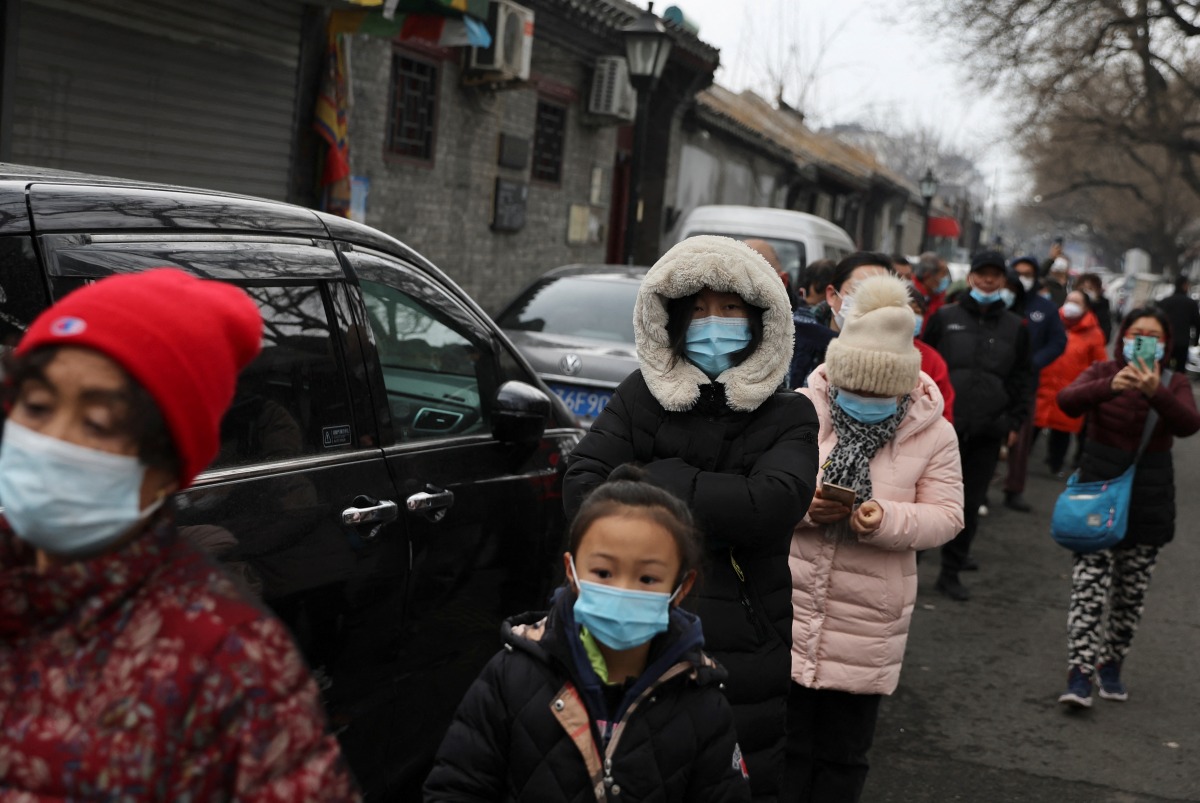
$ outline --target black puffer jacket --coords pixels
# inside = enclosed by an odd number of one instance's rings
[[[688,502],[703,533],[707,556],[703,579],[686,602],[702,619],[707,650],[730,672],[727,686],[756,801],[776,797],[782,772],[791,643],[791,581],[788,556],[793,528],[803,517],[813,494],[817,464],[817,416],[807,397],[780,388],[792,355],[794,324],[781,281],[759,254],[729,238],[700,236],[676,245],[646,274],[635,306],[634,325],[641,369],[628,377],[572,455],[564,482],[564,499],[568,515],[573,517],[587,493],[604,481],[616,466],[629,462],[643,464],[650,480]],[[763,339],[756,351],[712,381],[687,359],[676,359],[667,335],[666,299],[686,297],[705,288],[734,293],[762,311]]]
[[[1000,301],[982,307],[967,293],[957,303],[942,308],[930,319],[923,339],[937,350],[946,361],[955,393],[954,424],[960,438],[981,437],[1005,438],[1009,432],[1017,431],[1028,416],[1033,377],[1028,333],[1020,317],[1008,311]]]
[[[721,802],[749,801],[749,788],[739,757],[730,709],[719,687],[727,673],[701,652],[703,639],[697,618],[675,608],[667,632],[653,641],[646,671],[629,687],[616,711],[609,711],[602,683],[591,667],[573,619],[574,594],[560,590],[550,614],[525,614],[506,622],[503,633],[506,650],[494,657],[468,692],[446,736],[425,786],[425,801],[509,801],[590,803],[594,801]],[[605,750],[605,732],[612,732]]]

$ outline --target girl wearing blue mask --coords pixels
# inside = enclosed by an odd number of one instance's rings
[[[758,253],[730,237],[698,236],[676,245],[646,274],[635,305],[634,325],[640,368],[621,384],[609,405],[571,455],[562,493],[568,514],[619,465],[632,462],[644,466],[647,479],[687,503],[701,532],[707,572],[686,603],[703,620],[706,650],[729,671],[726,688],[756,799],[775,799],[780,790],[790,658],[791,585],[786,556],[792,529],[809,505],[816,471],[816,418],[810,401],[780,386],[790,366],[795,329],[787,296],[777,275]]]
[[[734,730],[732,713],[721,690],[727,673],[702,651],[704,638],[698,617],[679,607],[696,580],[702,551],[688,509],[678,498],[644,481],[641,469],[623,465],[587,498],[573,521],[564,560],[565,585],[556,592],[550,612],[515,616],[504,625],[505,650],[495,657],[468,692],[446,736],[425,787],[425,801],[525,801],[574,800],[749,801],[750,789]]]
[[[1167,316],[1157,306],[1132,309],[1121,325],[1114,359],[1094,363],[1057,394],[1058,405],[1067,416],[1086,416],[1086,438],[1078,474],[1082,482],[1114,478],[1128,469],[1138,450],[1147,419],[1152,411],[1159,417],[1135,471],[1126,535],[1113,549],[1074,554],[1068,622],[1068,683],[1058,702],[1071,707],[1090,707],[1095,684],[1101,698],[1124,702],[1129,696],[1123,671],[1141,618],[1152,573],[1160,550],[1174,538],[1176,519],[1174,471],[1172,453],[1174,439],[1200,432],[1200,419],[1190,382],[1182,372],[1170,374],[1163,370],[1163,358],[1171,353],[1172,333]],[[1133,351],[1137,336],[1153,339],[1157,343],[1156,356],[1145,365]]]
[[[852,803],[861,795],[880,701],[897,687],[916,590],[916,551],[936,547],[952,538],[962,525],[962,479],[954,428],[943,416],[943,399],[932,379],[920,370],[921,356],[913,344],[914,317],[905,283],[889,275],[865,279],[855,290],[855,308],[802,393],[812,400],[820,418],[821,484],[804,520],[794,530],[790,558],[794,619],[785,801]],[[849,505],[822,489],[825,483],[852,490],[856,499]]]

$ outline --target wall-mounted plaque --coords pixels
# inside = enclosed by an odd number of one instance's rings
[[[521,230],[525,226],[526,206],[528,191],[528,184],[504,179],[498,177],[495,184],[493,220],[491,226],[493,230],[513,232]]]
[[[499,148],[498,163],[501,167],[522,170],[527,167],[530,151],[530,139],[503,133],[499,134]]]

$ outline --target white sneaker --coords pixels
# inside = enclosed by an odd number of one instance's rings
[[[981,517],[987,517],[989,514],[989,510],[987,504],[984,505],[980,505],[978,509],[978,515]]]

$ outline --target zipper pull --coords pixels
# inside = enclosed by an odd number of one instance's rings
[[[729,551],[731,565],[739,580],[743,583],[745,582],[745,576],[733,553],[733,549],[731,547]]]

